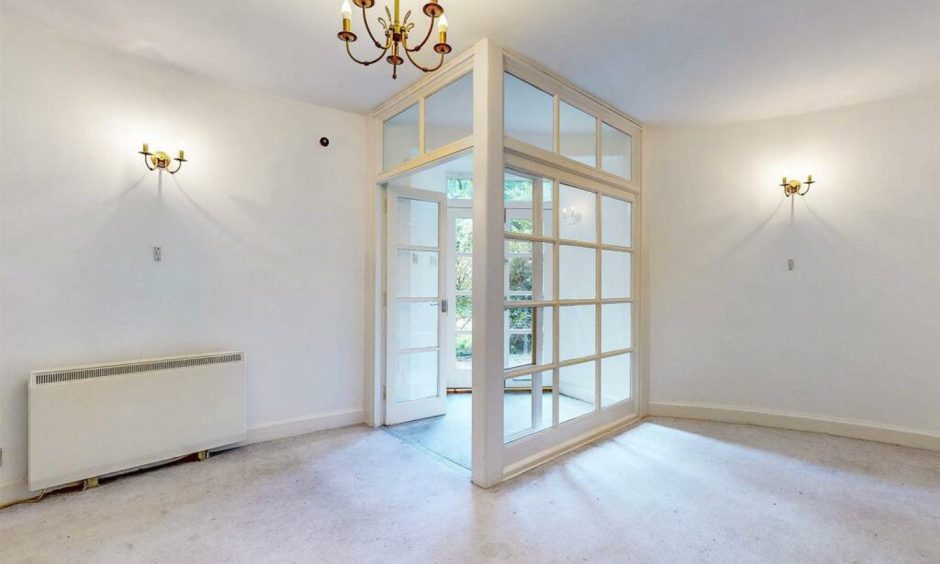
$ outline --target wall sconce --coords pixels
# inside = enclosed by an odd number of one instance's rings
[[[187,161],[183,147],[180,147],[177,158],[171,159],[168,154],[162,151],[158,151],[154,153],[150,152],[148,143],[143,143],[142,151],[138,153],[143,155],[145,164],[150,171],[159,170],[165,170],[171,174],[176,174],[181,168],[183,163]],[[178,163],[174,171],[169,168],[173,160]]]
[[[781,185],[779,185],[783,188],[786,198],[795,195],[805,196],[809,191],[811,187],[815,182],[812,175],[809,175],[805,183],[795,179],[788,180],[788,177],[783,177]]]

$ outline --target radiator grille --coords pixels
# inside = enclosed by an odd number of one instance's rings
[[[145,373],[157,371],[227,363],[243,361],[243,353],[236,352],[214,355],[205,355],[159,360],[125,363],[119,363],[86,368],[34,372],[35,384],[40,385],[68,382],[137,373]]]

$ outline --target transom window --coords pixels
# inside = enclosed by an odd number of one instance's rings
[[[504,75],[504,95],[505,113],[504,128],[506,137],[524,143],[531,148],[554,153],[593,169],[614,175],[622,179],[633,180],[633,135],[609,123],[602,117],[585,110],[563,96],[550,94],[542,89],[506,71]]]

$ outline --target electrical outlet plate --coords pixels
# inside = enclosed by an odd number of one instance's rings
[[[156,245],[153,249],[153,260],[156,262],[161,262],[162,260],[162,248]]]
[[[788,259],[787,266],[787,271],[791,271],[795,270],[795,263],[794,259]]]

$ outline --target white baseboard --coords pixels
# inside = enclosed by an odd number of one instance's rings
[[[286,438],[327,430],[356,425],[363,424],[366,417],[362,408],[341,410],[322,414],[265,424],[249,428],[246,440],[232,446],[245,446],[251,444]]]
[[[940,433],[923,430],[863,421],[830,417],[799,413],[713,404],[678,402],[649,402],[649,416],[655,416],[703,420],[753,425],[803,431],[808,431],[936,451],[940,451]]]
[[[292,437],[321,431],[362,424],[364,420],[364,412],[361,408],[330,412],[325,414],[260,425],[248,429],[247,438],[241,442],[215,450],[223,450],[256,443]],[[0,486],[0,504],[36,496],[38,492],[28,490],[25,478],[21,481],[10,483]]]

